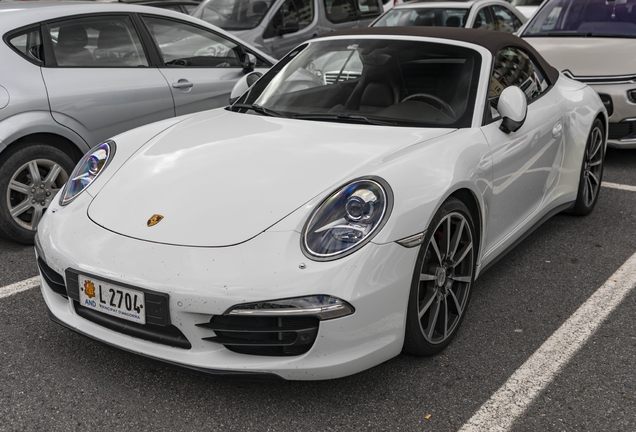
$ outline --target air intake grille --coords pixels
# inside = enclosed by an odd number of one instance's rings
[[[43,278],[52,291],[64,297],[68,299],[64,278],[48,266],[42,259],[43,258],[38,258],[37,262]]]
[[[618,140],[628,138],[632,138],[630,137],[634,132],[634,122],[622,122],[618,123],[609,123],[608,139],[613,140]]]
[[[187,349],[191,349],[191,344],[179,329],[173,325],[163,326],[148,324],[143,325],[125,320],[83,307],[73,300],[74,307],[77,314],[83,318],[114,331],[149,341],[178,348]]]
[[[213,316],[210,322],[196,325],[215,331],[216,336],[202,339],[207,341],[221,344],[231,351],[245,354],[269,356],[291,356],[304,354],[312,347],[318,334],[319,322],[318,317],[293,317],[281,316],[277,317],[263,316],[227,316]]]
[[[324,76],[326,84],[332,84],[336,83],[336,79],[339,82],[356,79],[360,77],[361,73],[353,71],[344,71],[339,75],[339,71],[335,71],[333,72],[326,72]]]

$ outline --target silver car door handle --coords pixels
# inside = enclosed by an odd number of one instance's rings
[[[181,79],[176,83],[172,83],[172,87],[174,88],[181,89],[185,89],[192,88],[193,86],[193,84],[187,80],[185,79]]]
[[[557,138],[561,136],[563,129],[563,125],[562,121],[559,121],[553,126],[552,133],[553,138]]]

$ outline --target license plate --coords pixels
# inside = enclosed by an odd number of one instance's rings
[[[78,276],[80,304],[84,307],[123,319],[142,324],[146,324],[145,307],[145,298],[143,292],[119,286],[81,275]]]

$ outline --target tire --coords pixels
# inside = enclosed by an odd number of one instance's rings
[[[592,126],[590,134],[587,141],[582,163],[577,198],[570,214],[580,216],[588,215],[594,208],[597,202],[601,186],[604,165],[605,147],[605,136],[603,124],[599,119],[596,119]]]
[[[37,224],[50,204],[54,196],[67,180],[75,165],[71,158],[61,150],[46,144],[27,144],[8,150],[2,156],[0,164],[0,234],[21,243],[32,244]]]
[[[433,218],[420,248],[415,267],[407,311],[404,348],[405,353],[418,356],[431,356],[440,352],[454,339],[466,313],[474,280],[476,255],[475,244],[475,227],[468,208],[458,199],[451,197],[445,201]]]

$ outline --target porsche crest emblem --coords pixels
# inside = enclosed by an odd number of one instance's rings
[[[150,227],[151,227],[159,223],[164,217],[164,216],[158,214],[154,214],[147,222],[147,226]]]
[[[95,288],[94,284],[90,281],[89,280],[85,280],[84,285],[84,291],[86,295],[90,298],[96,297],[95,296]]]

